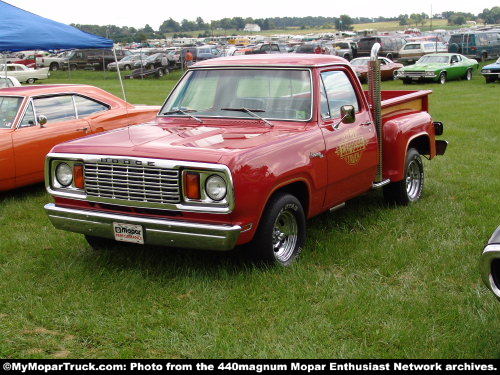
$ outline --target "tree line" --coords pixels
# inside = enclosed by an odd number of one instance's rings
[[[113,25],[93,25],[71,24],[84,31],[112,39],[117,42],[141,42],[149,39],[164,38],[166,34],[171,34],[175,37],[187,36],[197,32],[199,37],[208,37],[216,34],[239,31],[243,30],[246,24],[257,24],[263,30],[269,30],[278,29],[282,30],[294,28],[305,29],[322,29],[352,30],[354,24],[377,22],[397,21],[402,26],[413,26],[418,27],[423,26],[429,22],[429,16],[425,13],[402,14],[397,17],[351,17],[347,15],[342,15],[338,17],[311,16],[303,17],[292,17],[248,18],[239,17],[225,18],[205,22],[201,16],[193,20],[184,19],[179,22],[171,18],[164,21],[156,31],[148,23],[142,28],[137,28],[125,26],[121,27]],[[490,9],[485,9],[477,16],[471,13],[448,11],[433,17],[446,19],[450,25],[461,25],[470,20],[481,21],[486,24],[500,24],[500,7],[494,7]]]

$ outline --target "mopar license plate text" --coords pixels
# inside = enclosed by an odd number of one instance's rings
[[[144,238],[143,229],[141,225],[135,225],[131,224],[119,223],[114,222],[113,225],[114,237],[116,241],[128,242],[133,243],[140,244],[144,244]]]

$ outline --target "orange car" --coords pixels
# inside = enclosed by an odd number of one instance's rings
[[[0,89],[0,191],[6,190],[43,181],[44,177],[44,163],[45,157],[52,147],[59,143],[95,133],[146,122],[154,119],[159,109],[157,106],[133,105],[101,89],[86,85],[40,85]]]

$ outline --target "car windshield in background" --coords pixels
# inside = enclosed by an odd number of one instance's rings
[[[335,43],[334,42],[333,47],[343,49],[350,49],[349,44],[345,43]]]
[[[0,129],[6,129],[11,128],[16,116],[18,112],[19,107],[23,98],[15,97],[0,96]]]
[[[350,62],[350,64],[353,66],[364,66],[368,65],[368,63],[369,59],[355,59]]]
[[[434,64],[432,63],[440,64],[444,64],[448,63],[449,59],[449,57],[447,56],[424,56],[418,60],[418,64]]]
[[[405,44],[404,50],[420,49],[421,48],[421,44],[407,44],[406,46]]]
[[[311,78],[308,70],[280,69],[212,69],[210,70],[195,70],[188,73],[170,96],[161,111],[162,115],[178,116],[187,113],[197,117],[236,117],[255,118],[252,114],[244,111],[258,112],[259,116],[266,119],[303,121],[311,118]]]
[[[316,46],[312,45],[303,44],[305,45],[301,45],[296,48],[296,53],[313,53],[315,49]]]
[[[160,57],[161,53],[156,53],[158,54],[154,54],[150,56],[145,60],[149,61],[153,61],[157,58]]]

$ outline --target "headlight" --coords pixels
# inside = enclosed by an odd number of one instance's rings
[[[72,183],[73,179],[73,171],[71,167],[66,163],[61,163],[57,165],[55,174],[57,181],[62,187],[66,187],[68,186]]]
[[[482,69],[482,73],[490,73],[491,71],[487,69],[483,70]]]
[[[426,75],[429,76],[434,76],[435,74],[435,72],[433,71],[426,71]]]
[[[227,191],[227,186],[225,180],[220,176],[216,175],[212,175],[208,177],[205,183],[205,191],[209,198],[215,201],[219,201],[223,199],[226,195]]]

